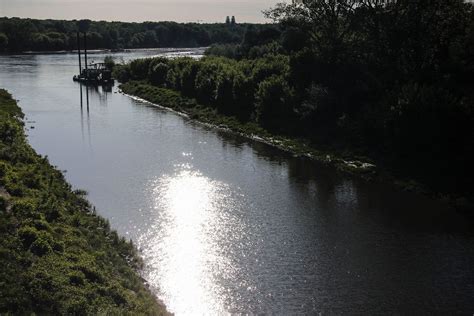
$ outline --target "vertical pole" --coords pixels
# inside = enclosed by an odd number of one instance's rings
[[[86,32],[84,32],[84,44],[85,60],[85,66],[86,72],[88,68],[87,53],[87,45]]]
[[[77,42],[78,48],[77,46],[78,51],[79,67],[79,76],[80,76],[82,72],[81,57],[80,39],[80,34],[78,30],[77,35]]]

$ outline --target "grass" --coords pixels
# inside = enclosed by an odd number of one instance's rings
[[[111,230],[108,221],[95,214],[94,209],[84,197],[84,191],[73,191],[61,172],[50,165],[47,159],[36,154],[27,142],[22,121],[23,115],[16,102],[7,91],[0,89],[0,267],[0,314],[39,314],[108,315],[163,315],[167,313],[144,284],[138,272],[142,264],[133,245]]]

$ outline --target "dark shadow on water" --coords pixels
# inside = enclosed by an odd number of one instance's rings
[[[335,214],[345,222],[371,221],[389,230],[396,230],[402,232],[431,233],[472,235],[472,223],[456,211],[445,202],[415,193],[402,191],[391,184],[378,181],[367,181],[338,171],[333,167],[305,158],[298,157],[269,145],[240,136],[230,132],[206,126],[184,118],[186,125],[215,134],[220,138],[223,150],[232,150],[237,156],[249,148],[255,156],[285,170],[294,196],[298,196],[302,200],[310,201],[313,205],[312,209],[329,218]],[[141,103],[136,106],[144,107],[151,112],[172,115],[172,113],[151,105],[145,107]]]
[[[247,145],[260,158],[286,168],[288,173],[288,178],[295,195],[302,195],[302,199],[313,194],[320,212],[337,212],[344,208],[345,221],[357,220],[357,218],[372,221],[392,230],[414,233],[435,233],[450,234],[473,235],[473,223],[453,208],[445,201],[433,198],[416,193],[403,191],[391,184],[380,181],[369,181],[337,171],[333,167],[305,158],[295,157],[291,154],[264,143],[255,141],[226,131],[214,130],[221,140],[223,148],[231,147],[237,152],[242,152]],[[211,129],[205,126],[206,131]]]
[[[91,135],[91,126],[90,111],[89,88],[91,88],[86,85],[81,84],[83,83],[79,83],[80,97],[80,104],[81,122],[81,126],[82,138],[84,142],[84,124],[83,119],[84,121],[83,114],[84,102],[83,91],[83,87],[84,85],[86,100],[86,117],[88,140],[88,144],[91,149],[92,149]]]

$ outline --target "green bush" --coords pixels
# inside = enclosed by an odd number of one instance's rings
[[[216,92],[215,101],[218,111],[221,113],[229,115],[236,114],[237,110],[235,104],[234,93],[233,95],[234,80],[236,73],[232,68],[228,67],[224,67],[218,74],[216,82]]]
[[[208,105],[214,105],[217,86],[217,76],[219,72],[219,64],[211,60],[208,60],[203,62],[196,75],[195,82],[195,93],[197,101],[203,104]]]
[[[6,210],[8,203],[5,197],[1,196],[0,197],[0,212],[2,212],[6,211]]]
[[[168,64],[164,62],[160,62],[158,63],[152,63],[150,66],[149,75],[149,81],[155,85],[160,86],[165,84],[169,69]]]
[[[8,46],[9,39],[8,38],[4,33],[0,33],[0,51],[2,51],[2,52],[6,50]]]
[[[37,240],[39,235],[37,229],[33,227],[27,226],[19,229],[18,234],[19,237],[23,244],[26,249],[29,249],[32,244]]]
[[[147,79],[148,74],[149,66],[153,59],[149,58],[144,58],[146,59],[140,59],[134,60],[129,64],[130,70],[130,78],[134,80],[142,80]]]
[[[122,83],[125,83],[129,81],[131,76],[130,75],[130,65],[128,64],[123,64],[125,65],[117,64],[119,65],[115,65],[113,72],[113,77],[117,80]]]
[[[19,200],[14,203],[12,207],[12,212],[17,216],[24,219],[40,219],[40,215],[36,210],[36,206],[34,202],[30,200],[26,200],[22,199],[24,200]]]
[[[31,244],[30,249],[30,251],[34,254],[38,256],[42,256],[52,252],[52,249],[47,239],[42,236],[40,236]]]
[[[284,123],[292,118],[293,114],[292,103],[292,93],[291,89],[284,78],[280,76],[272,76],[260,83],[256,94],[256,120],[263,126],[270,129],[283,129]]]
[[[73,285],[84,285],[85,283],[85,274],[80,271],[73,271],[68,274],[69,282]]]
[[[11,144],[18,139],[18,137],[22,135],[22,127],[10,120],[3,120],[1,121],[0,122],[0,139],[3,143],[7,144]]]
[[[113,71],[115,67],[115,62],[112,56],[106,56],[104,59],[105,66],[108,70]]]

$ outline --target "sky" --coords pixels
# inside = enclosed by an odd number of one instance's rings
[[[45,19],[84,19],[114,21],[166,21],[189,22],[224,22],[226,16],[235,15],[237,22],[244,22],[261,23],[270,22],[263,17],[262,11],[271,7],[283,0],[0,0],[0,17],[23,17]]]

